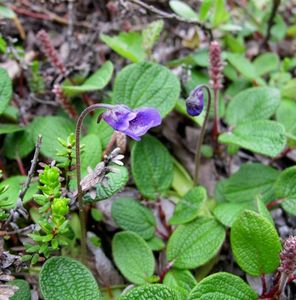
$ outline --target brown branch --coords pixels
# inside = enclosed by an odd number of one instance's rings
[[[179,16],[173,13],[168,13],[161,10],[151,5],[145,3],[140,0],[129,0],[129,1],[138,5],[144,8],[149,11],[154,13],[166,19],[175,20],[182,23],[185,23],[198,26],[209,38],[211,42],[213,40],[213,36],[212,29],[208,27],[199,21],[186,19]]]
[[[274,19],[276,15],[276,14],[281,2],[281,0],[273,0],[273,2],[271,14],[268,20],[268,22],[266,36],[263,42],[263,45],[266,46],[271,36],[271,31],[272,27],[274,24]]]
[[[42,141],[42,137],[43,136],[39,135],[37,141],[33,158],[31,162],[31,166],[25,183],[19,195],[19,199],[23,200],[23,198],[25,195],[28,189],[31,182],[32,178],[34,174],[34,171],[36,167],[39,154]]]

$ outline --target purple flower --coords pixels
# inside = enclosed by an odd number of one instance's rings
[[[161,117],[159,113],[156,109],[152,108],[145,108],[145,107],[133,110],[128,107],[124,105],[117,105],[112,108],[105,111],[100,117],[105,120],[108,124],[116,130],[121,132],[134,139],[135,140],[139,141],[141,136],[145,134],[150,128],[160,125],[161,121]]]
[[[204,107],[204,96],[202,86],[198,86],[191,92],[189,96],[186,100],[186,105],[187,113],[192,116],[196,116],[200,115]]]

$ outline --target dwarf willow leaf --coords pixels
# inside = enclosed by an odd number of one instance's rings
[[[25,157],[33,150],[35,146],[30,128],[30,126],[23,131],[7,135],[4,140],[4,155],[10,159],[16,159],[17,157],[21,158]]]
[[[280,105],[276,112],[276,118],[278,122],[279,122],[285,127],[288,140],[288,144],[292,146],[296,146],[296,105],[295,101],[289,100],[282,100]]]
[[[282,96],[287,98],[290,99],[296,99],[296,79],[294,78],[287,82],[281,90],[282,94]]]
[[[176,0],[172,0],[168,2],[171,8],[175,13],[184,18],[190,20],[198,20],[198,16],[196,12],[187,4],[183,1]]]
[[[136,32],[128,32],[130,33],[121,32],[119,35],[115,36],[110,36],[103,34],[100,35],[101,40],[110,47],[110,48],[123,57],[128,59],[132,61],[133,62],[139,62],[145,60],[145,52],[143,48],[142,47],[142,37],[140,33]]]
[[[66,139],[70,134],[75,131],[75,127],[74,122],[68,119],[58,116],[47,116],[45,117],[36,117],[30,125],[32,131],[33,139],[35,142],[39,134],[43,135],[42,136],[42,142],[40,151],[44,156],[52,158],[60,162],[61,157],[57,155],[57,150],[60,149],[60,145],[58,141],[58,138]]]
[[[12,124],[0,124],[0,135],[3,134],[7,134],[16,132],[25,130],[25,128],[18,125]]]
[[[268,209],[265,204],[262,200],[260,196],[258,196],[255,202],[255,211],[257,212],[267,220],[273,225],[274,225],[274,222],[272,217]]]
[[[253,64],[255,68],[256,72],[259,76],[261,76],[271,72],[277,70],[279,66],[279,58],[277,54],[273,53],[264,53],[259,56],[254,60]]]
[[[251,209],[252,204],[250,203],[240,203],[242,202],[236,203],[231,202],[228,202],[224,203],[218,203],[216,207],[214,208],[213,213],[217,220],[221,222],[223,225],[231,227],[234,222],[239,215],[245,210],[247,209]]]
[[[143,63],[132,64],[124,68],[118,75],[115,81],[113,97],[113,103],[118,104],[124,104],[132,108],[147,107],[153,107],[157,109],[163,117],[169,113],[174,107],[180,93],[180,83],[176,76],[171,71],[165,67],[154,63],[143,62]]]
[[[123,229],[132,231],[136,233],[146,240],[152,238],[154,235],[156,223],[155,218],[151,210],[146,207],[142,205],[137,201],[132,199],[126,198],[120,198],[113,202],[111,211],[112,213],[112,217],[118,226]]]
[[[281,99],[279,90],[274,88],[266,87],[256,87],[247,89],[237,94],[230,102],[227,108],[226,113],[226,120],[228,124],[236,125],[246,121],[253,121],[261,119],[267,119],[273,115],[278,107]]]
[[[3,113],[6,108],[7,107],[12,95],[12,82],[8,75],[8,74],[6,70],[2,68],[0,68],[0,115]]]
[[[105,176],[106,178],[107,179],[103,182],[98,184],[96,188],[96,197],[95,201],[99,201],[110,197],[114,194],[116,193],[124,187],[127,182],[129,177],[128,172],[128,170],[123,166],[118,166],[116,165],[112,167],[113,171],[109,173]],[[93,200],[86,198],[85,200],[88,202]]]
[[[40,272],[40,286],[42,294],[45,300],[61,300],[59,299],[68,300],[77,299],[100,300],[102,297],[95,279],[89,270],[84,265],[77,261],[68,257],[52,257],[44,264]]]
[[[145,284],[148,282],[148,278],[152,276],[154,272],[155,267],[155,263],[154,258],[152,251],[147,244],[144,239],[135,233],[128,231],[118,233],[113,237],[112,244],[112,251],[115,263],[121,272],[130,282],[141,285],[141,284]]]
[[[179,300],[178,294],[172,289],[164,285],[158,284],[155,284],[151,285],[147,285],[139,287],[134,288],[130,290],[119,298],[119,300]]]
[[[182,269],[192,269],[204,264],[212,258],[219,250],[225,238],[225,230],[223,226],[218,223],[215,219],[204,217],[201,218],[180,226],[176,229],[170,238],[167,247],[167,257],[169,261],[174,262],[174,267]]]
[[[240,73],[246,78],[250,80],[254,80],[258,78],[258,75],[255,68],[249,60],[242,55],[241,54],[233,53],[227,53],[227,57],[226,57],[230,64]]]
[[[188,300],[206,300],[210,299],[221,300],[256,300],[258,297],[254,290],[248,285],[239,277],[235,275],[228,273],[222,272],[218,272],[220,273],[213,274],[203,279],[191,292],[189,296]]]
[[[283,126],[277,122],[268,120],[259,120],[257,121],[246,122],[238,125],[233,131],[228,133],[224,133],[219,136],[219,142],[226,144],[233,144],[251,151],[264,155],[271,157],[277,156],[284,148],[286,144],[286,140],[285,131]]]
[[[0,195],[0,207],[3,208],[8,209],[15,208],[16,203],[23,184],[24,184],[26,180],[26,176],[12,176],[0,183],[0,190],[5,186],[6,186],[10,187],[8,189],[4,194]],[[23,202],[25,203],[32,199],[33,195],[38,192],[38,183],[36,182],[31,184],[29,188],[24,197]]]
[[[173,216],[170,218],[169,223],[172,224],[183,224],[191,221],[197,217],[200,209],[206,200],[207,196],[206,191],[203,187],[199,186],[200,187],[195,187],[185,194],[181,200],[177,203]]]
[[[234,256],[239,266],[247,273],[253,276],[260,276],[260,275],[274,272],[279,265],[279,253],[281,249],[281,244],[274,226],[264,217],[252,211],[246,210],[236,220],[232,226],[231,231],[231,245]]]
[[[19,288],[12,297],[8,298],[11,300],[31,300],[31,293],[29,284],[27,281],[19,279],[15,279],[15,280],[9,282],[9,285],[16,286]]]
[[[143,37],[142,45],[145,50],[149,52],[150,51],[151,51],[154,45],[158,40],[160,36],[160,34],[163,29],[164,25],[164,21],[162,20],[156,20],[158,21],[151,22],[142,32],[142,39]]]
[[[113,71],[113,64],[109,61],[105,63],[88,78],[82,84],[78,86],[70,85],[63,85],[62,87],[63,91],[72,96],[78,93],[80,93],[94,91],[102,89],[106,86],[111,79]]]
[[[289,214],[294,215],[292,216],[296,216],[296,195],[293,196],[289,197],[281,204],[281,205],[284,210]]]
[[[296,166],[294,166],[288,168],[281,172],[275,184],[275,193],[277,198],[282,198],[294,195],[296,195]]]
[[[192,274],[189,270],[185,270],[173,269],[168,272],[164,278],[163,283],[169,287],[183,289],[185,294],[187,294],[196,286],[197,282],[193,275]]]
[[[157,236],[153,236],[152,238],[146,241],[148,245],[152,251],[159,251],[165,248],[165,244],[163,240]]]
[[[136,184],[141,194],[150,199],[156,199],[158,196],[166,193],[170,187],[173,179],[173,164],[172,159],[166,147],[154,137],[147,135],[139,142],[135,144],[132,149],[131,155],[132,173]]]
[[[216,198],[220,201],[225,201],[237,203],[242,203],[251,202],[255,200],[257,195],[262,195],[263,202],[268,202],[274,198],[274,188],[273,186],[279,176],[280,172],[274,168],[257,163],[250,163],[246,164],[243,164],[238,171],[228,178],[220,182],[216,187]]]

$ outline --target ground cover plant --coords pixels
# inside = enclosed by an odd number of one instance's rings
[[[0,274],[0,299],[27,300],[31,299],[182,300],[211,299],[215,300],[296,299],[296,165],[296,110],[295,3],[287,0],[228,0],[168,0],[158,1],[126,0],[34,1],[28,0],[0,1]]]

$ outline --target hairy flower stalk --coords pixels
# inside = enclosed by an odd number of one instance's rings
[[[83,121],[87,114],[97,109],[107,109],[99,117],[99,121],[102,119],[106,121],[112,128],[129,136],[138,141],[139,141],[141,136],[145,134],[150,128],[160,125],[161,121],[161,117],[158,111],[153,108],[143,108],[132,110],[128,107],[124,105],[112,105],[100,103],[101,104],[94,104],[88,107],[82,112],[78,118],[76,126],[76,167],[77,189],[77,197],[79,208],[79,212],[81,228],[81,260],[86,264],[87,245],[86,236],[86,214],[84,209],[83,196],[83,189],[81,183],[81,169],[80,146],[80,138]],[[86,185],[83,180],[83,185]],[[90,173],[91,177],[93,172]]]
[[[219,92],[223,87],[222,80],[223,82],[223,76],[222,71],[223,73],[224,64],[221,57],[221,49],[219,44],[217,41],[213,41],[210,45],[210,62],[209,60],[210,65],[209,69],[210,83],[213,89],[214,93],[214,120],[213,133],[212,131],[214,141],[216,141],[218,136],[220,132],[219,117]]]
[[[279,284],[279,289],[278,289],[280,294],[283,293],[286,285],[289,281],[290,275],[291,277],[296,270],[296,236],[290,236],[285,242],[283,246],[283,250],[281,251],[280,256],[281,264],[278,270],[281,274]]]
[[[37,37],[41,46],[41,48],[44,53],[50,61],[53,66],[63,74],[65,74],[66,70],[64,65],[60,59],[57,52],[54,48],[48,34],[45,30],[40,30],[37,35]]]
[[[188,114],[192,116],[199,116],[203,110],[204,106],[204,96],[203,89],[206,89],[208,97],[206,112],[203,124],[201,130],[197,145],[195,157],[195,164],[194,183],[197,184],[199,183],[199,172],[200,166],[201,148],[204,138],[206,128],[207,120],[208,120],[211,103],[211,95],[209,87],[206,85],[200,85],[195,88],[190,94],[186,101],[186,106]]]

